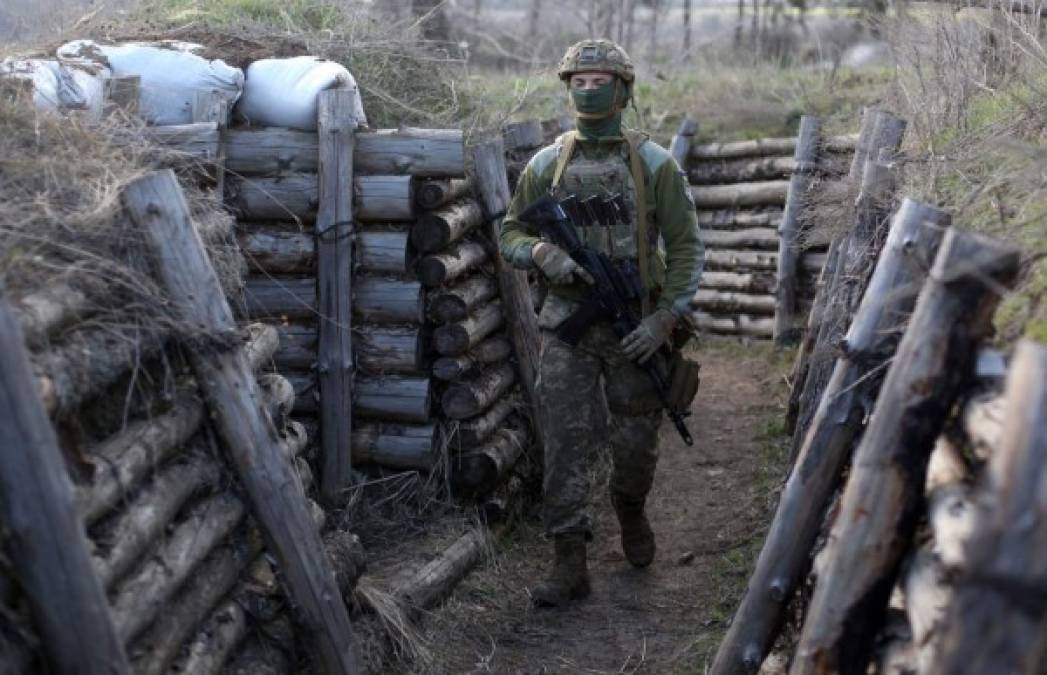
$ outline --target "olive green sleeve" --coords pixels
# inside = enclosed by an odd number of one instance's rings
[[[531,250],[539,240],[536,228],[518,219],[519,214],[529,205],[544,194],[548,188],[549,179],[538,174],[533,160],[523,171],[508,207],[502,225],[499,243],[499,249],[502,256],[516,267],[526,269],[532,267]]]
[[[670,309],[677,317],[692,312],[691,303],[699,284],[704,264],[704,247],[698,231],[694,204],[686,178],[674,160],[670,159],[661,164],[654,173],[653,178],[657,222],[665,245],[666,275],[664,285],[658,303],[658,309]]]

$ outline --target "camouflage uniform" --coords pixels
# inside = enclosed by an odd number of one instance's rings
[[[551,285],[538,318],[542,336],[538,376],[539,424],[545,448],[544,517],[546,532],[551,535],[579,532],[592,536],[587,506],[589,488],[587,474],[588,459],[610,444],[614,466],[611,481],[612,496],[642,503],[650,489],[657,460],[657,433],[662,414],[658,396],[644,371],[626,358],[608,322],[595,323],[574,348],[559,340],[553,332],[588,293],[585,283]],[[688,314],[690,301],[698,285],[704,256],[689,190],[679,166],[665,150],[646,139],[638,148],[643,165],[650,245],[649,277],[643,281],[655,300],[655,308],[669,311],[678,318]],[[562,179],[554,192],[577,194],[579,198],[616,191],[624,195],[631,221],[613,228],[583,227],[581,233],[588,244],[614,258],[637,258],[636,191],[630,171],[628,148],[623,137],[588,139],[583,134],[564,169]],[[565,145],[564,137],[535,155],[523,171],[503,224],[499,250],[506,259],[522,269],[532,267],[531,250],[539,240],[535,228],[517,218],[524,208],[551,188],[556,162]]]

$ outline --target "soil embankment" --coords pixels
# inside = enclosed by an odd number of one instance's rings
[[[768,348],[716,345],[702,349],[703,382],[689,422],[696,439],[694,448],[685,447],[669,424],[663,426],[662,456],[649,510],[660,548],[655,562],[648,570],[633,570],[624,559],[618,544],[618,527],[602,481],[594,487],[595,538],[589,552],[594,594],[586,601],[562,611],[532,609],[527,590],[548,568],[550,552],[537,520],[527,520],[503,539],[493,560],[466,579],[446,605],[424,622],[432,658],[428,666],[413,665],[410,672],[581,673],[703,673],[742,589],[768,520],[783,469],[784,455],[779,428],[784,390],[784,360]]]

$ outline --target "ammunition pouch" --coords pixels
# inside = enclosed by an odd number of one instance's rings
[[[700,384],[700,365],[696,360],[689,358],[682,352],[677,350],[672,352],[669,364],[669,385],[666,399],[669,409],[681,412],[688,410],[696,395]]]

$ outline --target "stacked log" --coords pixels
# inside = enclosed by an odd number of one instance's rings
[[[706,274],[692,303],[697,327],[704,332],[766,339],[774,336],[776,309],[783,299],[796,309],[810,305],[815,276],[822,262],[822,247],[800,248],[793,242],[785,251],[794,254],[784,262],[791,273],[792,294],[776,300],[775,272],[780,266],[780,228],[792,178],[794,191],[804,189],[814,178],[836,175],[846,166],[845,155],[853,150],[856,139],[848,136],[829,138],[817,144],[817,121],[807,122],[798,138],[770,138],[725,143],[695,144],[696,124],[685,118],[671,145],[671,151],[689,178],[701,235],[706,251]],[[791,231],[790,242],[798,241],[798,219],[794,216],[785,220],[796,225]],[[807,181],[797,185],[795,180],[802,175]],[[800,210],[795,205],[790,213]]]
[[[475,253],[466,237],[481,221],[480,209],[470,197],[473,184],[465,178],[463,134],[457,131],[403,129],[395,131],[360,132],[353,135],[351,228],[346,235],[352,240],[352,358],[354,373],[352,451],[353,462],[376,463],[399,469],[430,469],[437,464],[429,366],[431,337],[425,323],[426,291],[415,270],[425,262],[438,288],[476,265],[475,255],[459,268],[424,261],[455,244]],[[295,416],[308,424],[323,409],[317,377],[324,367],[320,352],[317,241],[325,241],[313,224],[318,221],[321,144],[316,133],[277,129],[232,129],[227,136],[227,165],[238,177],[230,182],[226,198],[239,216],[239,240],[253,274],[248,278],[245,296],[246,316],[276,324],[282,339],[274,361],[296,389]],[[468,312],[474,303],[492,300],[490,289],[474,289],[459,298],[463,304],[446,301],[447,312]]]

